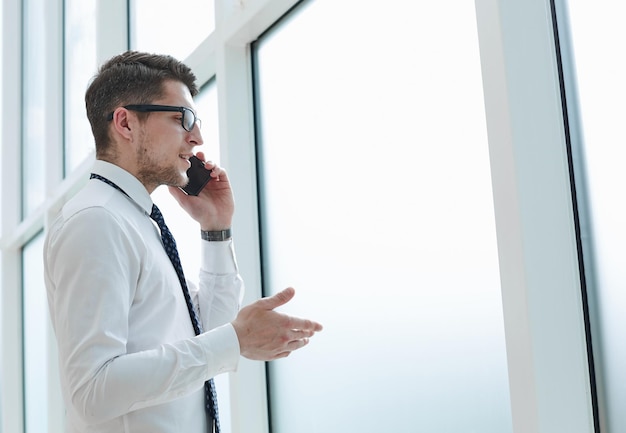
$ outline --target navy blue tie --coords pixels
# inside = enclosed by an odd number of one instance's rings
[[[202,325],[195,311],[188,289],[174,238],[164,221],[163,215],[154,203],[150,217],[156,222],[160,229],[162,242],[166,252],[175,269],[179,279],[187,305],[196,336],[202,333]],[[210,432],[220,433],[220,429],[218,413],[217,397],[213,379],[205,382],[205,394],[207,414],[208,430]]]
[[[184,275],[175,240],[169,229],[165,223],[163,215],[154,203],[150,217],[157,223],[160,230],[162,243],[165,250],[177,274],[187,306],[195,334],[198,335],[202,333],[202,324],[197,315],[189,293],[188,287]],[[211,379],[204,384],[205,392],[205,403],[207,418],[207,427],[209,433],[220,433],[220,429],[217,396],[213,379]],[[117,189],[128,196],[120,187],[105,177],[92,173],[90,178],[94,178],[102,181]]]

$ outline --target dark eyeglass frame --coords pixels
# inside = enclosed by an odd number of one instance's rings
[[[132,104],[130,105],[123,106],[123,108],[134,111],[143,112],[178,112],[182,113],[181,121],[181,125],[186,131],[191,132],[197,123],[200,130],[202,122],[190,108],[179,106],[160,105],[150,104]],[[107,121],[112,121],[114,112],[111,112],[107,117]],[[192,123],[185,122],[189,115],[191,115]],[[187,128],[186,123],[190,124]]]

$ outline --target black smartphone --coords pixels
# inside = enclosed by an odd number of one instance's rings
[[[187,186],[180,188],[189,195],[197,196],[204,187],[211,179],[210,175],[211,171],[210,169],[206,169],[202,161],[194,155],[189,158],[191,165],[187,172],[189,179]]]

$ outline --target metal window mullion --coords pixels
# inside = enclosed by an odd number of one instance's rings
[[[592,223],[591,200],[589,196],[587,170],[585,155],[583,125],[580,111],[577,74],[574,53],[569,12],[569,5],[567,0],[553,0],[559,33],[563,35],[560,39],[560,48],[563,73],[563,90],[567,97],[566,104],[569,121],[571,152],[571,162],[576,193],[577,208],[579,219],[580,240],[582,260],[584,267],[585,286],[588,308],[588,326],[587,333],[589,341],[589,351],[591,355],[590,369],[592,384],[595,392],[596,428],[597,432],[608,431],[606,380],[603,376],[603,369],[599,312],[598,284]]]
[[[129,5],[131,0],[108,0],[106,1],[98,1],[96,9],[97,29],[97,56],[96,56],[98,67],[105,61],[129,48],[130,34],[129,24],[130,22],[130,9]]]
[[[46,1],[46,65],[47,69],[46,80],[46,99],[45,103],[46,121],[46,140],[44,160],[45,180],[45,201],[40,229],[46,226],[45,216],[50,205],[50,198],[64,177],[64,104],[64,82],[63,78],[64,64],[64,0]],[[65,411],[59,379],[56,342],[50,319],[45,316],[46,325],[47,357],[46,364],[48,373],[47,378],[48,431],[64,431],[65,427],[64,416]]]
[[[216,4],[224,4],[221,8],[221,12],[219,25],[222,38],[230,44],[241,45],[249,44],[268,29],[281,17],[303,0],[241,0],[235,6],[234,2],[227,0],[216,0]]]
[[[22,72],[22,13],[21,2],[11,1],[3,3],[2,32],[3,55],[2,140],[2,180],[1,184],[2,192],[2,270],[1,275],[2,301],[2,342],[3,360],[0,373],[0,388],[2,396],[0,409],[1,429],[5,432],[23,432],[22,339],[21,289],[22,282],[20,249],[13,246],[7,246],[6,238],[18,228],[21,218],[21,154]]]
[[[216,37],[215,33],[211,33],[184,61],[194,72],[200,88],[216,76]]]
[[[528,433],[592,433],[594,428],[577,249],[568,162],[549,0],[528,0],[524,2],[511,2],[503,0],[476,0],[476,5],[489,141],[502,287],[503,305],[514,431]]]
[[[220,152],[222,165],[227,167],[237,198],[237,210],[233,223],[237,239],[237,256],[240,269],[246,283],[246,292],[243,304],[247,304],[262,297],[260,269],[258,226],[254,132],[252,108],[252,89],[250,75],[249,49],[245,46],[227,46],[223,42],[218,44],[216,61],[220,135]],[[267,395],[264,363],[241,359],[237,373],[230,375],[233,433],[268,433]]]

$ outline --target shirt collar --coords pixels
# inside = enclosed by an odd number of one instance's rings
[[[138,205],[149,215],[152,210],[153,202],[144,185],[133,175],[117,165],[101,160],[96,160],[93,165],[92,172],[108,179],[117,185]]]

